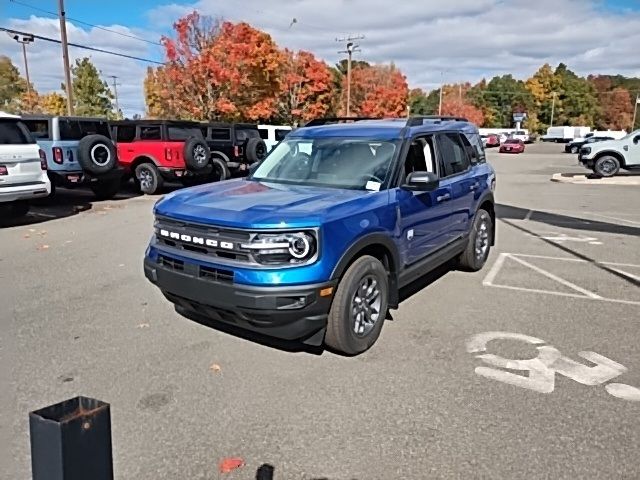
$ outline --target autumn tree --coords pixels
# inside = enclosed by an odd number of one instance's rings
[[[50,115],[65,115],[67,110],[66,105],[66,98],[62,95],[56,92],[51,92],[40,97],[39,105],[43,113]]]
[[[368,67],[360,67],[352,70],[351,81],[351,113],[354,115],[376,117],[400,117],[406,115],[407,103],[409,92],[406,77],[392,64],[388,66],[379,65]],[[345,77],[342,90],[343,95],[342,104],[346,105],[346,79]]]
[[[71,70],[73,76],[72,80],[74,107],[75,114],[81,116],[106,116],[113,110],[112,103],[113,96],[106,82],[101,80],[97,70],[89,58],[85,58],[76,60],[74,65]],[[60,87],[65,90],[64,84]]]
[[[559,64],[554,73],[557,81],[557,93],[558,103],[556,106],[556,121],[554,118],[554,123],[561,125],[584,125],[589,126],[594,125],[599,115],[600,111],[594,86],[584,78],[578,76],[568,68],[564,63]]]
[[[447,95],[443,100],[442,107],[442,115],[463,117],[478,126],[482,126],[484,123],[484,116],[482,110],[475,106],[463,97],[451,95]]]
[[[553,99],[553,92],[559,88],[558,81],[553,70],[549,64],[544,64],[534,75],[525,82],[526,89],[530,92],[534,110],[537,119],[538,131],[542,131],[550,124]],[[531,119],[532,112],[528,114]]]
[[[325,116],[331,108],[334,91],[334,78],[330,69],[325,63],[316,59],[312,53],[304,51],[300,51],[296,53],[286,50],[284,53],[286,58],[281,75],[281,92],[278,99],[276,121],[291,124],[297,124],[308,121],[314,118]]]
[[[610,91],[600,95],[600,102],[602,110],[601,119],[597,126],[604,129],[618,130],[627,129],[631,124],[633,116],[633,107],[631,103],[631,96],[628,90],[621,87],[617,87]]]
[[[17,68],[12,63],[9,57],[5,56],[0,56],[0,109],[9,112],[15,112],[19,110],[21,96],[26,92],[27,88],[26,80],[21,77]]]
[[[514,78],[511,74],[493,77],[482,91],[482,99],[480,108],[487,112],[487,116],[485,123],[487,126],[499,128],[506,128],[513,125],[513,113],[521,113],[530,111],[533,103],[531,93],[527,90],[523,81]]]

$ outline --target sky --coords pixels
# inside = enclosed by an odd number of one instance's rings
[[[511,73],[518,78],[527,78],[545,61],[555,66],[562,61],[580,75],[595,73],[640,76],[640,0],[293,0],[198,0],[194,1],[112,0],[108,2],[65,0],[69,41],[161,62],[164,54],[158,42],[162,35],[171,35],[173,21],[194,9],[204,14],[232,21],[245,21],[270,33],[281,47],[309,50],[329,63],[338,62],[345,44],[335,40],[352,34],[364,36],[355,58],[375,63],[394,62],[406,75],[410,87],[437,88],[442,83],[473,82],[499,74]],[[89,56],[110,85],[116,75],[119,104],[127,116],[144,112],[143,82],[146,67],[153,64],[70,47],[71,59]],[[59,39],[59,23],[56,16],[47,13],[57,11],[57,0],[0,0],[0,26]],[[63,78],[61,50],[58,44],[37,40],[27,47],[31,80],[40,94],[59,89]],[[0,38],[0,55],[8,55],[24,75],[21,47],[5,33]]]

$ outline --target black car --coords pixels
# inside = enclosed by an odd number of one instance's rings
[[[599,137],[595,136],[591,136],[584,139],[575,140],[565,145],[565,153],[572,153],[577,154],[582,146],[588,144],[608,140],[612,140],[615,138],[601,136]]]
[[[202,133],[206,140],[211,152],[211,159],[217,181],[222,180],[235,176],[242,176],[248,173],[250,165],[264,159],[268,153],[266,144],[261,137],[257,125],[253,124],[207,123],[201,125]]]

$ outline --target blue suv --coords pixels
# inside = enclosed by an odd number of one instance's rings
[[[279,338],[300,339],[310,345],[324,344],[352,356],[366,350],[377,340],[389,309],[399,308],[399,290],[440,265],[456,257],[463,270],[478,271],[484,266],[495,237],[494,170],[487,162],[477,127],[463,118],[437,117],[382,120],[354,119],[317,119],[289,134],[247,177],[176,191],[165,196],[154,206],[155,232],[146,251],[144,266],[145,276],[187,317],[210,319]]]

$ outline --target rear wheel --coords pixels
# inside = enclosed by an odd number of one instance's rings
[[[213,169],[211,175],[211,181],[213,182],[222,181],[230,178],[231,174],[227,166],[226,162],[222,159],[214,156],[211,161]]]
[[[379,260],[371,256],[364,256],[357,259],[347,270],[338,284],[329,314],[324,344],[336,350],[349,355],[353,355],[363,352],[372,346],[379,337],[387,312],[389,295],[388,276],[385,268]]]
[[[460,267],[465,270],[474,272],[482,269],[487,260],[493,240],[493,222],[489,213],[483,209],[479,209],[476,214],[473,223],[467,246],[465,250],[458,259]]]
[[[154,164],[148,163],[144,163],[136,166],[135,173],[136,181],[139,186],[141,192],[145,194],[153,194],[162,188],[163,180]]]
[[[615,175],[619,172],[620,168],[620,162],[615,156],[606,155],[597,159],[594,165],[594,172],[598,175],[605,177],[611,177]]]
[[[120,180],[118,177],[117,179],[105,180],[100,180],[97,182],[90,185],[91,189],[98,200],[105,200],[113,198],[119,190],[120,186]]]

